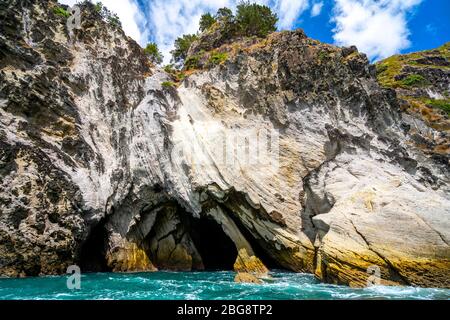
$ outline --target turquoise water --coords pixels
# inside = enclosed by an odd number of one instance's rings
[[[273,281],[262,284],[238,284],[233,281],[235,274],[231,272],[156,272],[152,273],[119,274],[107,273],[86,274],[81,276],[81,290],[68,290],[66,284],[67,276],[14,279],[0,279],[0,299],[121,299],[168,299],[172,300],[179,299],[233,299],[244,300],[273,299],[446,299],[450,299],[450,290],[425,288],[401,287],[388,287],[380,286],[361,289],[353,289],[348,287],[324,284],[317,281],[312,275],[281,272],[272,272]]]

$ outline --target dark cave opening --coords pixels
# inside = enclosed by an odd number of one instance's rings
[[[221,225],[211,217],[202,216],[201,218],[195,218],[176,203],[173,204],[176,208],[177,215],[184,226],[184,232],[188,232],[203,262],[204,270],[208,271],[233,270],[238,253],[235,245],[231,238],[224,232]],[[89,235],[82,245],[79,254],[78,264],[83,272],[111,272],[112,268],[107,263],[105,255],[106,246],[108,239],[108,234],[106,228],[106,218],[96,225],[89,233]],[[251,246],[255,254],[264,264],[268,269],[285,269],[270,254],[264,246],[264,243],[260,243],[255,237],[232,211],[224,205],[220,205],[224,213],[232,219],[241,233]],[[151,238],[155,233],[155,229],[159,225],[155,223],[143,242]],[[151,260],[155,258],[150,255]]]
[[[191,227],[190,232],[193,241],[202,259],[206,271],[221,270],[232,270],[238,254],[236,247],[232,240],[226,235],[219,224],[215,221],[213,219],[205,218],[198,219],[192,218],[190,222]]]
[[[104,222],[101,222],[93,228],[89,234],[89,236],[83,244],[81,248],[79,259],[79,265],[82,272],[109,272],[112,270],[107,265],[105,255],[105,242],[107,238],[107,235]]]

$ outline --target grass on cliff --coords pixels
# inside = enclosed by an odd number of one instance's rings
[[[422,76],[417,74],[412,74],[410,75],[409,75],[405,78],[400,81],[400,83],[404,86],[408,86],[406,87],[413,86],[418,86],[422,85],[427,84],[427,80]]]
[[[161,83],[161,86],[164,88],[169,88],[174,87],[177,85],[174,82],[170,81],[165,81]]]
[[[400,98],[408,102],[409,107],[419,113],[430,123],[436,122],[436,119],[440,119],[442,118],[439,114],[432,111],[433,109],[438,110],[442,110],[446,115],[450,117],[450,99],[446,98],[447,99],[432,99],[428,97],[418,97],[404,96],[400,96]]]
[[[171,81],[167,81],[162,83],[162,87],[167,88],[173,86],[178,86],[188,75],[192,73],[191,71],[177,69],[171,64],[168,65],[164,66],[164,71],[171,77]]]
[[[432,106],[432,107],[440,109],[447,113],[450,117],[450,99],[426,99],[425,102],[428,105]]]
[[[200,53],[195,55],[189,56],[187,57],[184,63],[184,69],[187,70],[197,69],[199,65],[200,60],[203,53]]]
[[[422,57],[417,53],[406,55],[395,55],[380,62],[376,64],[377,76],[379,82],[382,86],[386,87],[395,88],[408,86],[414,83],[417,79],[406,80],[404,83],[402,81],[406,79],[400,80],[396,80],[396,77],[401,74],[403,67],[409,65],[415,65],[413,61]]]
[[[227,53],[217,53],[217,52],[211,54],[209,60],[208,59],[209,64],[214,65],[222,64],[222,63],[226,61],[228,57]]]

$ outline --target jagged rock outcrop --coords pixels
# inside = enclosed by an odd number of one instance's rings
[[[228,267],[245,274],[264,275],[272,264],[294,271],[314,273],[324,281],[358,286],[365,285],[370,265],[379,265],[383,283],[449,287],[450,253],[450,208],[448,163],[437,161],[419,148],[413,147],[394,91],[382,89],[376,82],[375,69],[355,48],[338,48],[310,39],[301,31],[275,33],[255,43],[243,41],[222,50],[228,53],[226,61],[212,68],[194,70],[178,87],[162,85],[170,80],[170,75],[149,65],[140,48],[119,29],[103,21],[88,4],[82,6],[82,26],[70,39],[64,18],[53,14],[57,2],[44,0],[24,2],[16,1],[1,5],[0,71],[0,274],[11,276],[63,273],[69,264],[94,265],[88,268],[114,271],[193,270],[215,267]],[[241,148],[242,137],[259,140],[266,149]]]

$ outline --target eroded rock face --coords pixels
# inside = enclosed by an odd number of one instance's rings
[[[88,236],[89,232],[105,215],[106,199],[129,185],[126,168],[129,156],[125,132],[131,110],[144,96],[143,86],[145,75],[150,69],[137,44],[124,36],[123,31],[108,26],[91,10],[83,10],[82,30],[75,30],[75,38],[69,40],[66,19],[55,14],[56,1],[1,1],[0,6],[0,54],[1,60],[0,83],[0,168],[1,174],[0,185],[0,270],[3,275],[30,275],[63,273],[68,266],[77,262],[82,244]]]
[[[70,41],[63,18],[52,16],[54,1],[37,1],[19,10],[17,6],[2,8],[2,36],[0,40],[1,65],[0,174],[2,178],[0,189],[0,274],[10,276],[63,273],[68,265],[93,259],[82,252],[87,245],[112,271],[200,270],[214,266],[233,268],[243,274],[264,275],[270,262],[292,271],[314,273],[324,281],[357,286],[365,285],[368,278],[367,268],[377,265],[384,283],[449,287],[450,253],[448,243],[450,235],[449,163],[437,162],[417,148],[409,145],[410,138],[403,128],[401,114],[394,92],[380,88],[366,57],[352,48],[336,48],[307,38],[302,31],[275,33],[265,39],[229,53],[228,61],[212,69],[195,71],[177,87],[161,86],[170,76],[148,65],[138,46],[120,31],[104,23],[89,6],[83,7],[82,27]],[[250,148],[223,150],[224,138],[235,141],[259,131],[258,139],[271,136],[270,151],[262,155]],[[6,27],[38,24],[48,20],[45,31],[38,37],[24,29]],[[68,58],[56,61],[45,54],[49,42]]]

